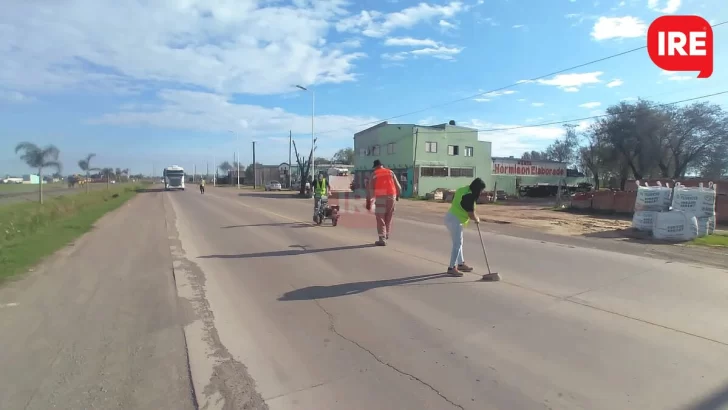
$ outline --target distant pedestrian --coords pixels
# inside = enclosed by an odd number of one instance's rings
[[[200,180],[200,182],[199,186],[201,194],[204,194],[205,190],[205,180],[204,178]]]
[[[477,225],[481,221],[475,211],[476,201],[480,196],[481,192],[485,190],[486,185],[481,178],[475,178],[469,185],[457,189],[454,194],[451,206],[445,216],[445,224],[451,234],[452,242],[452,248],[447,273],[454,276],[463,276],[463,272],[469,272],[474,269],[467,265],[464,260],[463,249],[463,231],[469,220],[473,220]]]
[[[374,202],[377,227],[378,239],[375,244],[379,246],[385,246],[388,239],[391,233],[392,221],[395,208],[395,201],[399,201],[402,189],[400,184],[393,172],[389,169],[384,167],[379,160],[375,160],[373,165],[374,171],[367,187],[366,209],[371,211],[372,199]]]

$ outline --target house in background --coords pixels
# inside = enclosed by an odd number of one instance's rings
[[[371,176],[373,161],[378,159],[388,168],[392,169],[402,185],[404,197],[422,196],[439,188],[454,189],[468,184],[476,177],[482,178],[491,190],[493,185],[491,151],[491,142],[478,140],[478,130],[456,125],[454,121],[444,124],[429,126],[421,126],[413,124],[390,124],[386,121],[355,134],[354,139],[354,187],[363,187]]]
[[[26,174],[22,176],[23,180],[22,184],[39,184],[40,180],[39,175],[35,174]]]

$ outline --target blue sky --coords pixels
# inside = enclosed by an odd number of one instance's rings
[[[644,45],[646,27],[662,14],[698,14],[715,24],[728,19],[728,8],[722,0],[474,0],[457,2],[375,1],[181,0],[136,1],[92,0],[43,1],[6,3],[0,16],[0,175],[30,172],[13,151],[18,141],[58,145],[66,173],[77,172],[76,162],[88,153],[97,153],[96,165],[126,168],[143,173],[171,164],[204,169],[210,163],[231,160],[238,149],[244,164],[251,163],[251,141],[256,139],[258,162],[273,164],[287,161],[289,129],[301,148],[310,148],[311,94],[294,88],[297,83],[316,91],[315,127],[320,134],[318,156],[331,156],[337,149],[352,146],[353,133],[367,127],[367,123],[456,100],[461,101],[401,117],[391,122],[434,124],[451,120],[483,130],[532,124],[533,128],[481,133],[481,139],[493,141],[493,155],[518,155],[525,150],[542,149],[562,134],[561,126],[542,126],[538,124],[597,115],[608,106],[637,96],[667,103],[728,90],[728,25],[715,28],[715,69],[711,79],[696,79],[694,73],[666,73],[653,65],[644,50],[478,98],[464,98]],[[722,95],[711,100],[724,105],[728,100]]]

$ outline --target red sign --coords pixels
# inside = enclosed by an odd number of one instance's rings
[[[517,161],[514,163],[508,164],[498,163],[494,162],[493,170],[493,174],[520,176],[566,176],[566,167],[561,165],[545,166],[547,165],[532,165],[530,161]]]
[[[709,23],[701,17],[692,15],[678,15],[674,16],[662,16],[652,22],[647,33],[647,47],[649,56],[655,65],[666,71],[699,71],[698,78],[709,78],[713,72],[713,31]]]

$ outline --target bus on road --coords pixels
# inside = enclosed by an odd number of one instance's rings
[[[168,167],[163,170],[163,177],[165,186],[165,190],[178,189],[185,190],[185,173],[183,168],[179,166],[173,165]]]

